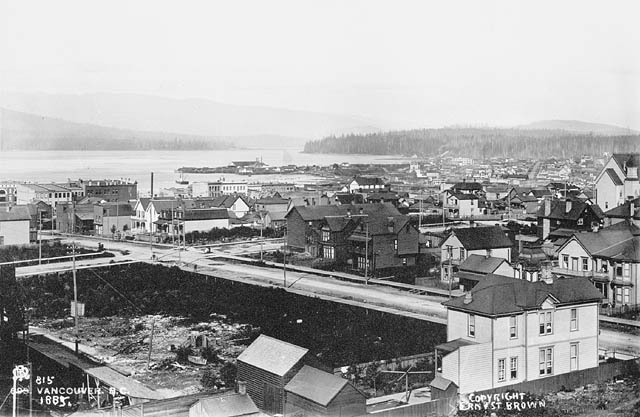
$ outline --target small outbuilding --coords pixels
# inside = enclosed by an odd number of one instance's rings
[[[239,384],[246,383],[246,391],[258,408],[270,414],[282,414],[284,406],[284,387],[304,365],[310,350],[264,335],[260,335],[237,359],[237,379]]]
[[[366,414],[366,397],[347,380],[315,368],[305,365],[285,387],[285,415],[304,417],[309,416],[339,416],[344,417],[357,416]]]

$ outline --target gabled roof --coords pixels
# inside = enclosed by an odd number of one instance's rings
[[[639,167],[640,163],[640,153],[615,153],[611,156],[620,168],[622,172],[625,172],[625,166]]]
[[[640,228],[629,221],[625,221],[600,230],[596,232],[578,233],[574,234],[574,238],[594,257],[606,258],[621,261],[640,262]]]
[[[466,271],[485,274],[489,274],[494,272],[501,264],[507,262],[504,258],[488,257],[472,254],[459,266],[459,271]]]
[[[529,194],[536,198],[542,198],[546,196],[550,196],[553,194],[547,189],[533,189],[529,191]]]
[[[450,190],[448,190],[448,191],[451,195],[459,200],[477,200],[480,198],[475,194],[457,192],[454,192]]]
[[[381,178],[377,177],[373,177],[357,176],[351,181],[356,181],[358,185],[384,185],[384,181]]]
[[[452,383],[455,387],[455,383],[443,377],[439,374],[437,373],[435,378],[431,381],[430,386],[437,389],[442,391],[446,391]]]
[[[640,219],[640,197],[633,200],[634,209],[634,213],[631,213],[631,201],[626,201],[621,205],[609,210],[604,213],[605,216],[611,218],[621,218],[626,219],[631,218]]]
[[[16,206],[0,207],[0,221],[4,222],[9,221],[30,221],[31,217],[28,206],[21,205],[20,206]]]
[[[465,249],[470,250],[492,249],[503,248],[507,248],[512,246],[512,242],[510,240],[505,234],[500,226],[489,226],[487,227],[473,227],[453,229],[451,230],[450,234],[455,235],[461,242]]]
[[[611,179],[615,186],[620,186],[624,184],[622,180],[619,177],[613,168],[606,168],[605,172]]]
[[[506,277],[491,274],[481,281],[469,292],[470,300],[467,295],[455,298],[443,303],[448,308],[465,311],[487,316],[497,316],[515,314],[530,310],[538,310],[544,301],[550,298],[556,303],[564,305],[578,304],[602,300],[602,294],[587,280],[581,277],[569,278],[554,278],[553,283],[549,284],[542,281],[530,282],[525,280]]]
[[[199,220],[204,220],[229,219],[229,213],[227,209],[223,208],[205,208],[203,209],[191,209],[185,210],[184,215],[184,220],[188,221]]]
[[[149,203],[151,200],[151,198],[139,198],[137,202],[136,203],[136,207],[139,203],[145,212],[147,208]]]
[[[279,376],[283,376],[293,368],[309,351],[308,349],[295,345],[264,335],[260,335],[236,360],[246,363]]]
[[[378,214],[386,216],[396,216],[401,214],[391,203],[373,203],[371,204],[357,204],[337,205],[315,206],[296,206],[291,210],[289,212],[288,217],[292,212],[296,211],[300,214],[304,221],[318,221],[327,216],[332,216],[347,215],[349,211],[354,216],[358,215],[361,208],[364,214],[370,215],[373,214]]]
[[[328,230],[336,232],[338,231],[342,231],[351,220],[342,216],[335,217],[333,216],[327,216],[324,220],[325,224],[330,229]]]
[[[235,394],[209,398],[203,398],[199,400],[202,406],[203,414],[209,417],[235,417],[258,414],[260,413],[259,409],[247,394],[241,394],[237,393]]]
[[[598,205],[588,204],[586,202],[578,200],[571,200],[571,206],[569,211],[566,210],[568,201],[562,200],[551,200],[551,209],[549,214],[545,216],[545,206],[546,202],[539,207],[537,214],[538,217],[559,220],[570,220],[574,221],[579,219],[585,210],[590,210],[598,218],[603,219],[604,214]]]
[[[108,385],[124,392],[126,388],[127,395],[135,398],[148,399],[161,399],[165,397],[164,395],[152,389],[132,378],[130,378],[106,366],[99,366],[91,368],[84,369],[84,372],[90,375]]]
[[[329,405],[334,398],[338,395],[343,388],[349,384],[348,380],[317,369],[309,366],[305,365],[292,379],[285,387],[285,391],[290,392],[304,398],[312,401],[325,407]]]

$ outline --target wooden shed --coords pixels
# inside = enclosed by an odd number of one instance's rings
[[[247,392],[258,408],[270,414],[282,414],[284,406],[284,387],[303,366],[308,355],[308,349],[278,340],[269,336],[261,335],[237,358],[237,381],[246,383]]]
[[[442,398],[449,398],[458,395],[458,388],[456,384],[449,380],[443,377],[437,373],[435,379],[430,383],[431,393],[431,399],[436,400]]]
[[[309,366],[305,365],[285,387],[285,415],[301,417],[308,416],[335,416],[346,417],[357,416],[366,414],[366,397],[347,380]]]

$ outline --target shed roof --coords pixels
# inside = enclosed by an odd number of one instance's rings
[[[123,394],[136,398],[147,399],[161,399],[165,397],[162,394],[146,386],[134,379],[128,377],[106,366],[99,366],[97,367],[90,368],[83,370],[88,374],[98,379],[108,385],[118,390]]]
[[[292,379],[285,387],[285,391],[287,391],[326,407],[340,392],[343,388],[349,384],[347,380],[309,366],[305,365]]]
[[[211,417],[232,417],[259,414],[260,412],[256,405],[247,394],[232,394],[218,397],[206,398],[198,400],[202,405],[204,415]]]
[[[446,391],[449,387],[451,384],[455,385],[452,381],[443,377],[439,374],[436,374],[436,377],[431,381],[430,386],[437,389],[442,391]]]
[[[260,335],[237,359],[237,360],[267,371],[279,376],[283,376],[293,368],[309,351],[308,349],[295,345],[264,335]]]

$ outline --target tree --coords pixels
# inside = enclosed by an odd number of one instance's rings
[[[111,229],[110,230],[113,236],[114,234],[115,236],[115,234],[117,230],[117,229],[116,225],[112,225]]]
[[[12,265],[0,265],[0,340],[7,343],[15,341],[17,332],[23,329],[25,324],[24,319],[24,315],[23,294],[16,280],[15,273],[15,267]]]

